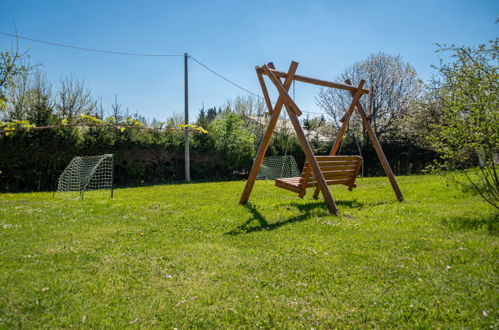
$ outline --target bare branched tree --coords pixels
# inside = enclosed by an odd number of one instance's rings
[[[61,79],[61,87],[58,96],[56,106],[59,116],[70,120],[80,115],[91,115],[95,114],[97,107],[97,102],[92,98],[91,91],[87,88],[85,88],[83,80],[79,80],[72,75],[68,75]]]
[[[118,103],[118,99],[116,94],[115,96],[115,101],[111,106],[111,117],[115,119],[113,120],[117,123],[119,123],[125,118],[125,114],[122,108],[123,107],[122,104]]]
[[[228,100],[223,107],[225,109],[229,109],[233,112],[246,116],[257,116],[261,115],[266,111],[266,107],[265,102],[261,99],[254,96],[249,95],[247,96],[238,96],[232,100]]]
[[[184,119],[183,115],[175,113],[174,112],[166,121],[166,128],[176,129],[182,124],[184,124]]]
[[[10,100],[7,94],[11,93],[11,89],[15,88],[17,82],[25,82],[27,78],[27,74],[32,68],[26,60],[28,51],[21,52],[19,49],[19,42],[17,38],[16,40],[15,46],[12,47],[11,51],[0,51],[0,114],[6,111],[9,101],[12,105],[14,103]],[[4,113],[2,117],[8,117]]]
[[[12,79],[29,71],[30,67],[25,61],[28,51],[21,52],[19,49],[18,39],[16,39],[16,43],[13,47],[11,51],[4,51],[0,52],[0,97],[3,97],[4,90],[8,87],[13,83]]]
[[[49,124],[53,114],[53,110],[52,87],[46,78],[46,74],[40,66],[37,70],[20,74],[13,78],[9,87],[6,91],[6,95],[9,102],[3,117],[8,120],[26,120],[35,125],[45,125]]]
[[[4,111],[3,116],[7,121],[14,120],[26,120],[26,115],[28,111],[27,93],[30,87],[30,81],[28,72],[24,72],[11,78],[11,83],[8,88],[5,89],[5,96],[8,101],[5,112]]]
[[[30,86],[26,96],[27,111],[26,116],[26,120],[38,126],[52,124],[51,120],[53,116],[52,85],[47,80],[45,72],[40,69],[35,71],[30,82]]]
[[[341,82],[348,80],[354,85],[358,85],[361,79],[366,80],[366,86],[372,86],[373,92],[371,111],[372,126],[378,137],[385,135],[396,135],[400,133],[398,123],[410,110],[414,102],[419,96],[422,90],[423,84],[412,65],[403,61],[399,55],[390,55],[382,53],[370,55],[366,60],[355,63],[340,74],[337,80]],[[316,98],[317,104],[331,115],[335,124],[339,127],[341,125],[340,120],[350,105],[352,98],[349,92],[335,89],[323,88]],[[366,109],[367,98],[363,97],[362,101]]]
[[[265,115],[267,108],[263,99],[250,95],[245,96],[238,96],[232,100],[227,101],[224,106],[225,111],[232,112],[239,114],[246,118],[245,123],[246,128],[250,129],[256,137],[254,140],[255,149],[263,136],[264,132],[264,127],[266,127],[266,119]]]

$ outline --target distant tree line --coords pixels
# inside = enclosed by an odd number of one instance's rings
[[[42,68],[29,66],[18,51],[0,53],[0,191],[53,190],[60,173],[74,156],[113,153],[115,157],[115,185],[150,184],[183,180],[184,172],[182,116],[174,115],[164,121],[154,119],[149,122],[137,113],[131,115],[117,100],[107,108],[93,96],[82,80],[69,76],[62,78],[59,89],[55,90],[47,80]],[[362,100],[365,109],[370,109],[370,122],[395,173],[399,175],[420,173],[431,165],[445,163],[446,168],[470,168],[482,164],[494,167],[497,154],[497,89],[496,66],[489,64],[496,59],[497,48],[495,43],[489,48],[482,46],[476,49],[447,49],[457,55],[457,62],[437,67],[441,79],[425,85],[418,77],[414,68],[397,56],[379,53],[353,64],[337,77],[337,81],[350,81],[354,86],[364,79],[367,87],[372,89],[372,103],[368,106],[366,96]],[[207,130],[208,135],[194,131],[190,134],[191,156],[191,177],[195,180],[222,180],[244,178],[251,167],[253,158],[267,126],[269,118],[265,104],[261,99],[249,96],[236,98],[219,107],[199,110],[195,124]],[[340,120],[350,104],[352,95],[343,91],[324,89],[316,96],[317,104],[329,115],[316,117],[303,116],[302,123],[315,154],[328,154],[341,125]],[[361,154],[364,159],[363,174],[367,176],[383,175],[383,171],[359,118],[354,114],[340,149],[340,154]],[[282,116],[266,155],[293,155],[300,166],[304,161],[304,155],[293,131]],[[467,147],[456,145],[450,149],[448,141],[457,142],[464,137],[456,132],[464,127],[469,131],[480,130],[477,134],[468,137],[470,141]],[[476,114],[467,125],[459,124],[471,108]],[[488,149],[473,150],[473,146],[483,142],[493,146]],[[485,183],[494,181],[495,172],[485,172],[487,176]],[[29,125],[54,127],[50,129],[29,129]],[[99,123],[104,121],[107,125],[78,125],[83,122]],[[455,94],[455,88],[460,88],[462,94]],[[487,132],[487,141],[479,132]],[[476,100],[463,107],[470,98]]]

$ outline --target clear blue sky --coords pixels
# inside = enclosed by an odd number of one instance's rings
[[[434,43],[465,45],[475,45],[498,37],[499,25],[494,23],[499,15],[499,1],[476,0],[472,1],[447,0],[443,1],[256,1],[93,1],[34,1],[17,0],[3,2],[0,14],[0,32],[13,33],[16,24],[18,35],[77,46],[130,52],[190,54],[216,71],[250,90],[260,93],[253,67],[272,61],[280,68],[286,69],[292,59],[300,62],[298,73],[331,80],[349,65],[379,51],[400,55],[414,66],[422,79],[427,80],[433,72],[430,65],[438,63]],[[71,73],[83,79],[96,97],[101,96],[107,109],[117,93],[120,103],[129,107],[131,112],[138,110],[142,115],[163,119],[174,113],[183,113],[183,57],[163,58],[134,57],[91,53],[22,41],[20,46],[32,48],[29,52],[33,62],[43,64],[53,85],[57,87],[60,77]],[[226,100],[245,93],[190,61],[190,106],[191,118],[195,116],[204,102],[205,107],[221,106]],[[296,85],[296,100],[303,110],[319,111],[313,99],[319,89]],[[11,46],[13,40],[0,35],[0,46],[3,50]]]

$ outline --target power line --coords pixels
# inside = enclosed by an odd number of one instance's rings
[[[26,37],[15,34],[0,32],[0,35],[8,36],[13,38],[27,40],[40,43],[61,47],[94,52],[119,55],[137,56],[160,57],[176,57],[185,56],[182,54],[156,54],[136,53],[107,50],[75,46],[58,43],[50,41],[43,40]],[[254,93],[227,78],[223,76],[217,72],[190,55],[189,56],[191,59],[203,67],[227,82],[245,91],[246,92],[259,98],[263,98],[261,96]]]
[[[0,30],[0,35],[8,36],[13,38],[26,40],[49,45],[54,46],[92,52],[109,54],[118,55],[135,56],[150,57],[181,57],[185,54],[157,54],[141,53],[125,52],[92,48],[83,47],[64,44],[44,40],[36,39],[9,33],[1,32]],[[227,78],[206,65],[201,62],[197,59],[190,55],[188,57],[204,68],[227,82],[251,95],[263,100],[263,97],[249,90]],[[322,113],[306,111],[302,111],[302,112],[310,114],[321,115],[328,113]],[[293,95],[294,93],[294,87],[293,89]]]
[[[264,98],[261,96],[257,94],[252,92],[236,83],[223,76],[214,70],[210,68],[193,57],[193,56],[189,55],[189,57],[203,67],[219,77],[240,89],[258,98],[263,100]],[[328,115],[328,113],[326,112],[321,112],[301,111],[304,113],[316,115]],[[293,83],[293,99],[295,98],[295,94],[294,85]],[[275,102],[270,102],[273,103]]]
[[[214,70],[205,65],[195,58],[193,56],[189,55],[190,58],[197,63],[203,67],[219,77],[229,83],[248,93],[261,99],[263,99],[263,97],[252,92],[236,83],[223,76]]]
[[[185,56],[182,54],[154,54],[140,53],[124,52],[109,50],[98,49],[82,47],[69,45],[48,41],[31,38],[3,32],[0,32],[0,35],[2,35],[19,39],[27,40],[40,43],[61,47],[93,52],[110,54],[119,55],[138,56],[153,57],[176,57]]]
[[[329,115],[329,113],[325,112],[314,112],[302,110],[303,113],[318,115]]]

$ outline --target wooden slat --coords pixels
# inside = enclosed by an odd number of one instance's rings
[[[328,186],[341,184],[344,185],[349,186],[352,184],[350,179],[342,179],[334,180],[330,179],[326,181],[326,182]],[[307,183],[306,188],[315,187],[317,187],[317,182],[315,181],[311,181]]]
[[[328,179],[330,180],[325,180],[327,184],[327,185],[331,185],[340,184],[348,185],[352,182],[351,181],[350,179],[336,179],[338,180],[332,179]],[[315,187],[317,186],[317,182],[315,181],[309,181],[306,186],[307,188],[311,187]]]
[[[351,184],[351,180],[349,179],[339,179],[335,180],[333,179],[329,179],[325,182],[329,185],[327,186],[341,184],[345,185],[349,185]],[[317,186],[317,182],[315,181],[311,181],[307,183],[306,188],[312,187],[316,187]]]
[[[343,166],[339,167],[337,166],[335,167],[327,167],[321,168],[322,173],[323,172],[330,171],[355,171],[357,168],[357,166]]]
[[[334,169],[322,170],[320,171],[324,174],[335,173],[340,174],[344,173],[343,174],[355,173],[356,168],[352,168],[344,169],[332,168]]]
[[[325,166],[341,166],[356,165],[360,163],[361,163],[360,159],[359,161],[322,161],[318,162],[320,165]]]
[[[283,178],[277,179],[277,181],[281,181],[287,183],[294,183],[298,184],[302,179],[302,177],[293,177],[289,178]]]
[[[348,156],[328,155],[321,155],[319,156],[315,156],[316,160],[319,161],[345,161],[356,160],[360,160],[363,158],[359,156]]]
[[[287,182],[280,180],[276,180],[275,183],[276,186],[282,188],[298,193],[300,192],[300,189],[298,183],[293,183]]]
[[[357,167],[356,165],[342,165],[340,166],[322,166],[321,169],[322,172],[333,171],[354,171],[358,168]]]
[[[331,162],[327,162],[320,164],[320,166],[321,170],[327,168],[330,170],[332,169],[330,168],[346,169],[351,168],[355,168],[362,162],[354,163],[343,163],[338,164]]]
[[[361,157],[355,158],[345,159],[333,157],[325,157],[317,160],[319,162],[348,162],[352,163],[361,162],[362,160],[362,158]]]
[[[328,180],[329,179],[333,180],[338,179],[347,179],[352,180],[354,179],[354,175],[352,174],[343,173],[339,174],[331,173],[333,174],[323,174],[324,178]],[[308,180],[311,181],[316,181],[314,177],[312,177]]]
[[[300,190],[300,181],[302,180],[292,181],[285,181],[282,179],[278,179],[275,181],[275,185],[279,187],[292,188],[296,188],[296,190]],[[342,184],[351,182],[351,176],[347,177],[331,177],[326,179],[326,181],[329,185],[336,184]],[[313,186],[315,186],[317,182],[314,177],[307,183],[307,187],[311,187],[310,183]],[[297,177],[297,179],[302,179],[299,177]]]
[[[361,164],[360,160],[359,162],[321,162],[320,165],[321,170],[323,168],[337,167],[339,169],[343,169],[351,167],[355,167],[359,165],[357,164]]]
[[[300,181],[299,180],[297,181],[286,181],[281,179],[277,179],[279,180],[276,180],[276,182],[281,183],[279,184],[294,186],[298,186]]]
[[[324,177],[324,178],[328,179],[339,178],[348,178],[352,179],[355,175],[355,173],[354,171],[346,172],[336,172],[332,171],[334,172],[322,172]]]

